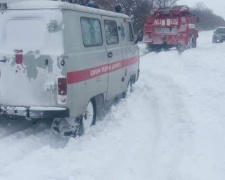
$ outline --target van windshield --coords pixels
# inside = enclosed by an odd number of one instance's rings
[[[43,44],[44,39],[45,31],[47,31],[46,26],[42,20],[38,18],[14,18],[16,19],[11,19],[7,21],[5,32],[5,36],[4,38],[7,45],[8,46],[14,48],[40,48]]]

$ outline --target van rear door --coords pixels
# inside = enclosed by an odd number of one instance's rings
[[[53,33],[50,32],[52,25],[56,24],[60,22],[60,10],[12,10],[8,9],[0,14],[0,105],[19,106],[50,106],[54,104],[56,100],[53,100],[53,91],[55,88],[55,84],[56,66],[54,62],[57,58],[58,54],[62,54],[63,51],[61,46],[62,42],[62,32],[59,30]],[[59,20],[53,22],[52,20]]]

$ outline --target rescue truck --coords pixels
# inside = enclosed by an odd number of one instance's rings
[[[198,31],[195,26],[195,16],[191,13],[189,8],[184,5],[180,6],[176,6],[157,9],[155,11],[151,11],[151,15],[146,18],[144,28],[144,42],[146,43],[148,51],[159,51],[163,49],[167,50],[173,47],[175,47],[180,51],[190,48],[196,48],[197,45]],[[199,21],[198,19],[197,17],[197,21]]]
[[[96,123],[96,118],[102,106],[111,100],[119,96],[125,96],[128,90],[137,80],[139,76],[139,50],[135,40],[131,20],[127,15],[73,4],[65,2],[53,1],[19,1],[8,3],[0,3],[0,102],[0,111],[1,115],[15,116],[22,116],[29,120],[48,119],[53,119],[52,129],[58,134],[74,136],[79,135]]]

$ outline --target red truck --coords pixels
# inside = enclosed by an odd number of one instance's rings
[[[146,18],[144,28],[144,41],[147,45],[148,51],[159,51],[163,49],[167,50],[173,47],[176,47],[178,51],[182,51],[189,48],[195,48],[197,45],[198,31],[195,27],[195,16],[191,13],[189,8],[185,5],[177,6],[162,8],[152,11],[150,15]],[[197,23],[199,20],[197,17]]]

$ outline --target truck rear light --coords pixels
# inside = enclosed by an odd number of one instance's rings
[[[67,79],[65,78],[58,78],[58,95],[67,95]]]

